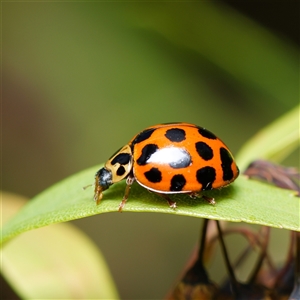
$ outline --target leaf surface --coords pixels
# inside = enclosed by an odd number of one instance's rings
[[[21,235],[16,238],[1,249],[1,272],[6,279],[22,299],[73,299],[74,297],[82,299],[118,299],[118,294],[104,259],[94,243],[78,229],[71,224],[64,223],[41,228]],[[2,209],[4,222],[11,215],[15,214],[25,202],[20,196],[4,193],[2,199]],[[34,225],[27,222],[27,226]],[[37,205],[38,212],[41,212]],[[50,218],[47,222],[51,222]]]
[[[241,170],[245,169],[249,163],[256,159],[267,159],[272,161],[279,162],[288,156],[292,152],[299,147],[300,133],[299,127],[300,105],[299,105],[273,122],[269,125],[260,131],[245,144],[236,157]]]
[[[252,223],[293,230],[300,231],[299,220],[299,206],[300,199],[294,196],[294,192],[278,188],[253,180],[249,180],[241,175],[233,184],[225,188],[204,193],[210,197],[215,197],[216,205],[211,205],[201,198],[192,199],[187,195],[179,194],[171,197],[177,202],[177,209],[171,209],[163,198],[147,191],[136,183],[132,187],[129,199],[122,212],[154,212],[174,214],[203,218]],[[91,182],[98,167],[94,167],[72,176],[54,185],[35,197],[14,217],[4,225],[2,233],[2,243],[15,236],[26,231],[52,224],[86,217],[98,214],[112,212],[118,212],[118,207],[123,195],[125,187],[124,181],[114,185],[104,193],[103,201],[97,206],[93,200],[93,189],[84,190],[81,188]]]

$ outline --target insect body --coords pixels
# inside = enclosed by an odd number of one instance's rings
[[[98,204],[102,198],[102,192],[110,187],[109,186],[126,178],[126,187],[124,196],[119,208],[120,212],[124,206],[129,194],[132,183],[136,180],[141,186],[162,196],[168,201],[170,206],[175,208],[177,204],[169,199],[168,194],[183,193],[187,193],[194,197],[197,193],[202,191],[220,188],[226,186],[235,180],[239,174],[239,170],[229,150],[225,144],[211,132],[205,129],[195,125],[186,123],[169,123],[167,124],[161,124],[147,128],[138,134],[126,145],[122,148],[107,161],[104,167],[97,172],[95,178],[95,200]]]

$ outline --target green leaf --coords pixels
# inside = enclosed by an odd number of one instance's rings
[[[279,162],[289,155],[293,151],[299,147],[300,134],[299,127],[300,106],[298,106],[278,119],[262,130],[257,133],[253,138],[249,140],[239,152],[236,159],[241,170],[244,170],[248,164],[257,159],[267,159],[275,162]]]
[[[73,299],[75,294],[77,298],[86,299],[118,299],[118,294],[104,259],[98,249],[90,239],[74,226],[70,224],[55,224],[55,225],[28,232],[18,237],[1,249],[1,272],[6,279],[22,299]],[[2,198],[2,210],[4,219],[15,213],[25,203],[24,199],[18,196],[5,193]]]
[[[281,189],[262,183],[250,180],[241,175],[233,184],[226,188],[204,193],[208,196],[215,197],[216,205],[211,205],[202,199],[192,199],[187,195],[175,195],[171,198],[176,201],[178,206],[175,210],[170,208],[165,200],[161,197],[149,192],[137,184],[133,185],[129,199],[123,210],[133,212],[155,212],[204,218],[224,220],[236,222],[245,222],[300,231],[299,224],[299,198],[293,196],[293,192]],[[114,185],[104,193],[103,201],[97,206],[93,200],[93,189],[83,190],[82,188],[93,181],[95,171],[100,167],[93,167],[70,177],[56,184],[34,198],[12,219],[3,226],[2,237],[2,243],[23,232],[55,223],[63,222],[102,213],[117,212],[119,204],[123,196],[125,185],[124,181]]]

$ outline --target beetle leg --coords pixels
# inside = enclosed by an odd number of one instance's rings
[[[164,198],[168,203],[170,207],[170,208],[174,209],[178,206],[176,206],[176,202],[172,201],[167,194],[164,194],[155,192],[156,194]]]
[[[215,199],[212,197],[210,197],[202,195],[202,198],[208,202],[209,204],[214,205],[216,204]]]
[[[192,192],[189,194],[190,198],[195,199],[200,198],[198,197],[202,197],[203,196],[196,192]]]
[[[188,195],[193,199],[202,198],[210,204],[214,205],[216,203],[214,198],[213,197],[209,197],[204,195],[202,195],[196,192],[193,192]]]
[[[130,190],[132,185],[135,180],[134,176],[133,175],[129,175],[126,180],[126,186],[124,195],[122,200],[119,206],[119,212],[122,212],[123,207],[124,207],[129,196]]]

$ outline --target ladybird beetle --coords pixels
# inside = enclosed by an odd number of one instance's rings
[[[167,194],[188,193],[193,198],[198,196],[198,192],[220,188],[226,186],[235,180],[239,174],[239,170],[230,151],[224,143],[212,133],[206,129],[189,123],[168,123],[152,126],[147,128],[132,138],[129,143],[116,152],[95,175],[95,191],[94,198],[97,204],[99,204],[103,196],[102,192],[107,189],[113,184],[126,178],[126,186],[123,199],[119,207],[120,212],[127,201],[132,183],[136,181],[143,187],[164,197],[172,208],[176,208],[176,203],[169,198]],[[214,203],[214,199],[207,198],[210,202]]]

